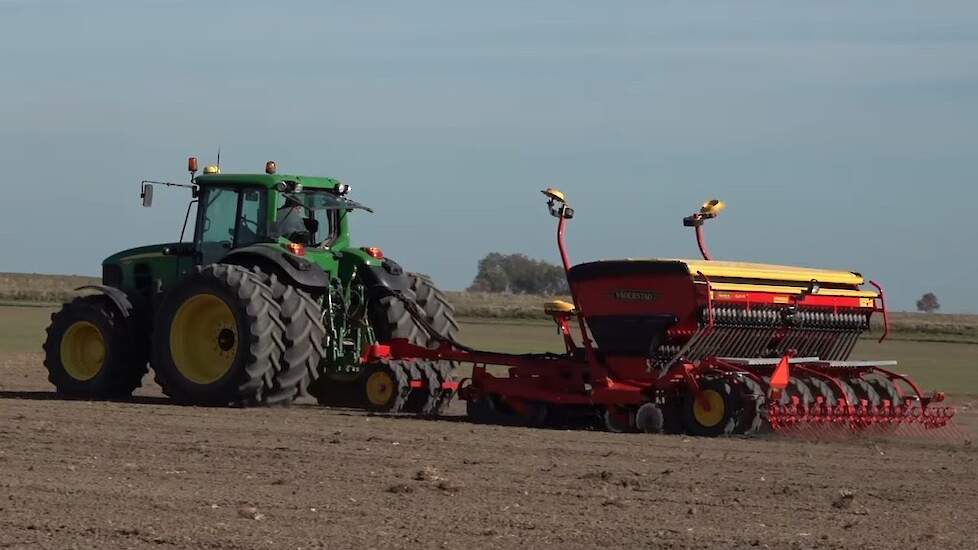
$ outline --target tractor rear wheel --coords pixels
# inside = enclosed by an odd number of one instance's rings
[[[113,302],[105,296],[96,295],[77,298],[63,306],[61,310],[52,315],[43,347],[45,354],[44,364],[48,371],[49,380],[61,395],[84,398],[128,398],[139,385],[147,370],[147,352],[140,343],[146,339],[133,333]]]
[[[255,273],[236,265],[213,264],[202,268],[170,292],[159,309],[154,326],[152,365],[164,393],[180,403],[208,405],[288,405],[295,396],[302,382],[289,371],[281,368],[281,359],[285,351],[283,323],[280,318],[281,309],[270,288]]]
[[[320,363],[325,354],[323,345],[326,337],[326,329],[324,325],[322,307],[310,294],[283,281],[275,273],[263,278],[272,290],[272,296],[280,308],[280,318],[282,322],[285,350],[281,358],[282,373],[278,381],[285,387],[296,387],[296,396],[308,394],[307,390],[314,385],[320,376]]]

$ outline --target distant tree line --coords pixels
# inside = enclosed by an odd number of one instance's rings
[[[934,293],[928,292],[923,295],[916,303],[917,310],[926,313],[932,313],[938,311],[940,307],[939,301]]]
[[[479,261],[477,275],[468,290],[481,292],[548,295],[566,294],[568,289],[563,268],[544,261],[532,259],[523,254],[505,254],[494,252],[489,254]]]

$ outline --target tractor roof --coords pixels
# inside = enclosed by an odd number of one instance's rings
[[[258,186],[272,188],[280,181],[294,181],[302,184],[304,188],[332,189],[342,182],[332,178],[281,174],[268,174],[260,173],[258,174],[208,174],[197,176],[194,181],[201,186],[221,186],[225,185]]]

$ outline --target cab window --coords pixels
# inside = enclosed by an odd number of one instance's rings
[[[202,262],[206,264],[218,261],[231,249],[251,244],[265,239],[261,222],[264,208],[264,194],[260,190],[211,187],[202,190],[199,204],[197,240]]]

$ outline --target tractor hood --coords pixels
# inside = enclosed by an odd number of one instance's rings
[[[189,243],[166,243],[162,244],[147,245],[124,250],[116,253],[103,260],[102,264],[118,264],[122,262],[129,262],[164,257],[163,250],[167,248],[171,248],[182,245],[186,245]]]

